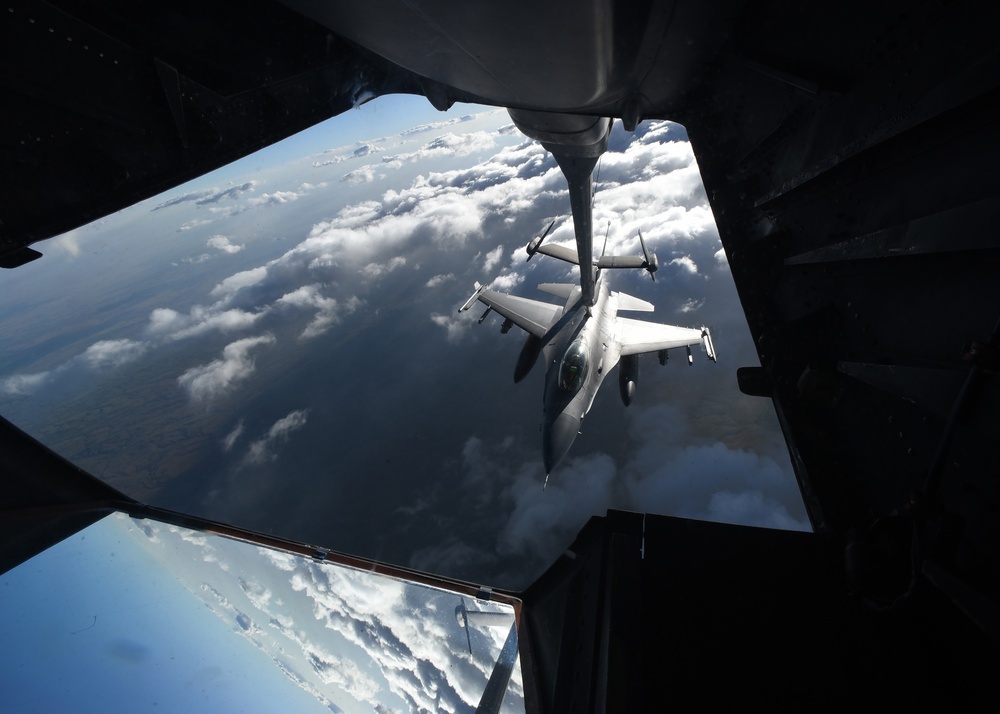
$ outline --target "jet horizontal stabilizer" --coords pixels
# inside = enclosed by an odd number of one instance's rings
[[[536,287],[541,291],[568,300],[575,290],[579,293],[579,286],[572,283],[542,283]]]
[[[627,256],[605,255],[600,258],[596,264],[598,268],[605,269],[629,269],[646,268],[647,264],[646,260],[638,256]]]
[[[556,244],[544,244],[536,247],[535,252],[562,260],[579,266],[579,258],[576,249],[572,247]]]
[[[530,260],[539,249],[544,239],[548,234],[552,228],[555,222],[555,219],[553,219],[543,233],[530,241],[526,247],[526,251],[528,255],[527,261]]]

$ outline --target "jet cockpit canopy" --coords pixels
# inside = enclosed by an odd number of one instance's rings
[[[586,347],[582,337],[578,337],[567,350],[561,362],[559,374],[559,385],[562,390],[576,392],[582,385],[585,378],[589,364]]]

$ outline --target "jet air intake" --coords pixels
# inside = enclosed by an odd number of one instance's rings
[[[518,357],[514,372],[514,382],[519,383],[529,373],[536,362],[543,346],[542,339],[530,333],[524,344]]]

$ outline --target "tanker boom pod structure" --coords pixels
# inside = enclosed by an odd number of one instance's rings
[[[691,360],[690,346],[702,344],[709,359],[716,362],[716,354],[708,327],[690,328],[658,324],[619,316],[620,311],[653,311],[653,305],[647,301],[609,290],[601,270],[586,271],[594,276],[595,302],[588,306],[581,285],[545,283],[538,288],[565,301],[560,305],[499,293],[477,283],[473,294],[458,311],[466,311],[479,300],[504,318],[504,325],[516,324],[529,334],[515,367],[514,382],[520,382],[536,363],[539,354],[543,354],[547,365],[543,397],[542,446],[546,478],[571,447],[606,375],[620,360],[619,385],[623,402],[627,407],[635,396],[638,379],[638,354],[657,353],[663,365],[666,361],[666,349],[685,347]],[[645,268],[656,263],[647,253],[642,259],[601,258],[600,263]],[[529,259],[536,251],[548,254],[537,237],[529,246]],[[561,247],[560,259],[578,262],[571,248]]]

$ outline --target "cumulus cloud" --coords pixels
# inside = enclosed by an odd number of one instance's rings
[[[484,272],[489,273],[496,267],[503,255],[504,249],[503,244],[499,245],[493,250],[487,253],[485,259],[483,266]]]
[[[303,286],[284,295],[276,301],[275,305],[298,308],[309,308],[317,310],[314,317],[302,332],[299,338],[306,339],[315,337],[324,333],[332,326],[340,321],[342,315],[350,313],[357,309],[361,303],[359,299],[354,297],[342,302],[334,298],[321,295],[322,286],[317,284]]]
[[[309,409],[296,410],[276,421],[262,438],[256,440],[251,443],[244,458],[243,464],[257,464],[276,459],[275,447],[282,443],[287,442],[291,433],[305,425],[308,417]]]
[[[613,502],[611,492],[617,473],[616,465],[609,455],[599,454],[573,459],[565,467],[565,472],[573,474],[571,479],[551,478],[545,493],[541,494],[536,470],[522,470],[507,494],[514,502],[509,518],[498,536],[497,546],[500,553],[523,555],[539,562],[550,560],[570,541],[590,515],[603,514]]]
[[[148,334],[170,340],[180,340],[199,336],[215,331],[225,334],[251,328],[264,316],[264,312],[253,313],[234,308],[221,310],[217,304],[207,308],[199,305],[192,307],[188,314],[182,314],[170,308],[156,308],[151,312],[147,329]]]
[[[452,272],[447,274],[438,274],[429,279],[425,284],[426,287],[431,288],[437,287],[451,280],[455,279],[455,276]]]
[[[210,293],[213,297],[229,296],[243,289],[257,284],[263,281],[267,275],[267,266],[260,266],[258,267],[240,272],[228,277],[214,287]]]
[[[719,441],[709,441],[693,436],[675,407],[664,404],[644,410],[634,422],[633,433],[639,438],[652,430],[654,424],[667,425],[659,432],[668,435],[660,440],[643,440],[623,469],[625,485],[630,501],[636,508],[685,517],[747,525],[795,530],[809,530],[809,525],[791,512],[802,513],[790,472],[769,457],[739,448],[730,447]]]
[[[91,345],[81,353],[67,360],[53,369],[35,373],[15,374],[0,380],[0,393],[15,396],[23,396],[32,394],[74,369],[83,366],[95,370],[107,370],[116,368],[133,361],[142,356],[148,350],[148,343],[124,339],[120,339],[99,341]]]
[[[703,306],[705,302],[704,298],[700,299],[690,298],[683,302],[675,311],[685,314],[697,311]]]
[[[341,179],[341,181],[353,184],[371,183],[377,178],[381,178],[385,174],[376,174],[375,166],[364,166],[347,173]]]
[[[182,224],[178,230],[184,232],[206,225],[213,223],[214,219],[193,219]]]
[[[416,151],[390,156],[383,157],[383,162],[390,167],[397,168],[406,163],[421,162],[444,157],[466,156],[495,147],[496,135],[492,132],[479,131],[458,135],[449,133],[435,139]]]
[[[690,274],[697,274],[699,269],[690,256],[683,256],[671,260],[667,265],[676,265]]]
[[[243,194],[254,190],[259,182],[255,181],[249,181],[242,184],[225,189],[215,188],[210,188],[191,191],[159,204],[151,210],[155,211],[185,203],[193,203],[200,206],[204,206],[238,198]]]
[[[430,317],[431,321],[436,325],[444,329],[446,332],[448,342],[452,344],[457,344],[464,338],[473,322],[475,317],[471,311],[460,313],[445,314],[433,313]]]
[[[370,263],[362,268],[362,274],[370,278],[375,278],[383,276],[406,265],[407,261],[405,257],[401,256],[396,256],[385,262]]]
[[[17,374],[7,377],[1,382],[3,393],[10,395],[27,395],[32,393],[50,381],[55,375],[52,370],[43,372],[28,374]]]
[[[228,254],[234,254],[240,252],[245,247],[241,244],[233,244],[227,236],[218,234],[209,238],[207,242],[207,246]]]
[[[91,367],[95,368],[112,367],[117,367],[139,358],[146,352],[148,345],[144,343],[126,339],[100,341],[87,348],[81,356],[84,361]]]
[[[272,344],[276,341],[273,335],[266,334],[260,336],[241,339],[229,344],[224,348],[222,357],[207,364],[191,368],[184,372],[177,380],[178,385],[185,390],[193,401],[202,402],[218,398],[231,391],[240,383],[246,380],[255,371],[255,362],[250,352],[259,345]]]
[[[297,200],[301,195],[294,191],[278,191],[270,194],[264,194],[259,197],[251,199],[247,201],[247,207],[253,207],[275,205],[285,204]]]

